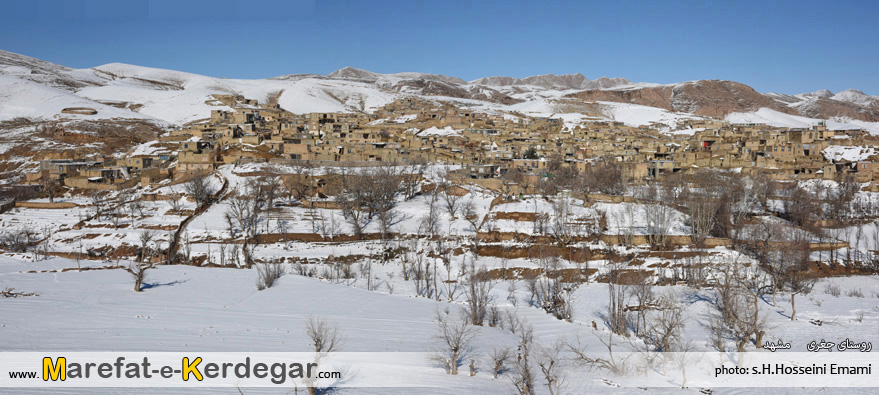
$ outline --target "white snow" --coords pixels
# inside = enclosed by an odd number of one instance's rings
[[[147,115],[102,104],[76,95],[69,92],[15,77],[0,75],[0,120],[8,120],[18,117],[47,120],[75,120],[124,118],[129,119],[139,119],[153,121],[158,121],[158,119]],[[63,108],[82,107],[93,109],[97,111],[97,115],[82,115],[61,113]]]
[[[824,120],[804,117],[782,113],[768,108],[761,108],[755,112],[743,113],[732,113],[727,115],[724,119],[732,123],[764,123],[771,126],[780,127],[803,128],[809,128]],[[828,130],[837,130],[863,129],[873,134],[879,134],[879,122],[869,122],[844,118],[826,120]]]
[[[456,130],[450,127],[451,126],[447,126],[441,129],[436,127],[432,127],[424,130],[419,133],[418,132],[418,136],[461,136],[460,130]]]
[[[851,146],[829,146],[822,151],[822,153],[827,160],[838,161],[844,161],[853,162],[865,160],[878,153],[875,147]]]

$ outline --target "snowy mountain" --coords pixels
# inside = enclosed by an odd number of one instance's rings
[[[879,96],[871,96],[866,94],[861,91],[854,89],[850,89],[843,91],[836,94],[829,98],[834,100],[847,102],[865,106],[869,106],[876,105],[879,101]]]
[[[801,94],[801,96],[813,97],[828,98],[832,98],[834,94],[830,91],[825,89],[813,92],[805,93]]]
[[[841,123],[862,124],[870,130],[879,132],[870,122],[879,122],[879,99],[854,89],[835,94],[826,90],[796,95],[773,93],[762,94],[746,85],[731,81],[707,80],[669,84],[635,83],[623,78],[599,78],[591,81],[582,74],[540,75],[523,78],[489,77],[468,81],[446,75],[412,72],[385,74],[349,67],[342,68],[327,75],[291,74],[268,79],[251,80],[218,78],[177,71],[116,63],[85,69],[75,69],[10,52],[0,51],[0,74],[3,90],[0,94],[0,121],[19,117],[44,122],[127,119],[152,123],[160,128],[206,119],[213,109],[230,109],[214,98],[214,94],[235,94],[265,102],[271,97],[283,108],[294,113],[323,112],[367,112],[402,97],[415,96],[440,102],[450,102],[487,112],[563,117],[569,126],[591,120],[614,120],[632,125],[663,124],[671,131],[677,127],[670,120],[697,119],[705,116],[723,118],[731,114],[751,114],[758,120],[762,109],[813,120],[834,119]],[[65,114],[60,111],[69,107],[84,107],[97,111],[94,115]],[[791,119],[791,126],[803,124]]]

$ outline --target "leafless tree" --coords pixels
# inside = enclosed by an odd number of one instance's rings
[[[530,184],[528,176],[518,168],[514,168],[509,170],[500,177],[500,190],[501,196],[505,199],[514,199],[517,192],[521,194],[527,193],[530,186]]]
[[[16,252],[22,252],[26,251],[37,237],[37,234],[27,226],[22,226],[11,230],[4,230],[0,238],[0,246],[9,251]]]
[[[626,189],[626,181],[623,175],[621,165],[612,157],[608,156],[599,158],[588,168],[583,176],[583,181],[579,184],[585,194],[598,192],[610,195],[620,195],[624,193]]]
[[[738,354],[744,355],[746,345],[750,342],[753,335],[758,343],[765,332],[765,316],[760,314],[759,303],[759,294],[764,282],[760,277],[754,277],[757,273],[748,269],[737,260],[719,262],[713,268],[712,276],[715,280],[715,300],[713,304],[718,316],[708,318],[711,336],[710,340],[714,347],[721,351],[724,347],[724,338],[730,338],[734,341]]]
[[[327,321],[324,317],[318,316],[308,316],[306,319],[306,334],[310,340],[312,346],[315,352],[320,354],[324,354],[332,352],[339,351],[344,344],[345,338],[341,332],[338,325]]]
[[[537,261],[542,270],[542,274],[537,278],[529,282],[528,286],[532,296],[531,301],[534,306],[541,308],[558,319],[569,321],[573,320],[573,308],[572,293],[578,284],[565,282],[561,270],[562,266],[560,258],[538,248]]]
[[[502,347],[500,348],[493,348],[491,352],[488,354],[489,358],[489,362],[493,372],[493,376],[496,380],[497,376],[506,372],[508,368],[508,365],[513,356],[513,353],[511,349],[507,347]]]
[[[456,320],[450,316],[448,312],[436,311],[436,318],[438,329],[437,333],[435,337],[440,344],[440,349],[434,353],[433,359],[442,365],[448,374],[456,375],[459,367],[471,352],[471,344],[478,332],[478,328],[472,325],[469,320],[463,317]]]
[[[182,207],[181,195],[180,194],[175,192],[170,195],[168,200],[172,210],[173,211],[178,214],[180,214]]]
[[[323,317],[308,316],[306,319],[306,334],[310,340],[313,349],[315,353],[315,363],[317,363],[324,357],[330,353],[339,351],[344,344],[345,338],[341,332],[338,325],[328,321]],[[314,382],[314,377],[309,377],[306,382],[309,394],[316,395],[319,391]]]
[[[553,209],[552,218],[553,235],[561,246],[565,246],[575,241],[576,237],[580,236],[583,227],[575,221],[573,210],[572,199],[568,197],[560,197],[552,205]]]
[[[50,203],[54,203],[54,199],[57,195],[59,191],[59,185],[58,181],[48,176],[45,176],[40,179],[40,184],[43,191],[47,196]]]
[[[231,196],[226,200],[227,208],[225,214],[229,223],[234,223],[246,238],[253,238],[258,232],[258,225],[260,220],[261,208],[259,202],[247,189]],[[236,236],[233,232],[232,237]]]
[[[470,224],[475,234],[479,231],[480,220],[480,216],[478,211],[475,205],[472,200],[467,200],[462,206],[462,214],[465,220]]]
[[[490,292],[494,285],[490,280],[484,267],[476,268],[475,264],[475,260],[472,260],[465,276],[464,287],[464,292],[466,299],[466,305],[465,310],[472,325],[482,326],[488,314],[489,305],[491,301]]]
[[[142,286],[143,282],[146,277],[146,271],[155,267],[152,263],[138,262],[140,263],[132,263],[127,267],[123,269],[127,271],[134,279],[134,291],[138,292],[142,292]]]
[[[320,233],[325,240],[334,240],[341,232],[341,227],[340,222],[337,218],[335,212],[331,211],[325,214],[320,216],[320,220],[317,227],[318,233]]]
[[[551,395],[561,394],[562,389],[566,381],[565,360],[562,355],[565,344],[561,341],[559,341],[548,347],[540,347],[536,356],[536,362],[543,376],[550,394]]]
[[[396,167],[390,166],[381,166],[374,170],[369,176],[373,187],[370,195],[372,202],[373,209],[378,217],[383,240],[387,240],[387,236],[393,226],[405,220],[405,216],[396,211],[397,199],[403,192],[403,181],[405,178]]]
[[[452,219],[456,218],[460,208],[459,201],[461,198],[459,192],[461,188],[455,180],[447,174],[443,175],[440,181],[437,185],[437,189],[441,192],[441,196],[445,205],[447,211]]]
[[[95,209],[95,219],[100,221],[108,204],[106,197],[106,193],[102,191],[92,190],[89,194],[89,198],[92,205]]]
[[[613,333],[624,335],[628,334],[629,321],[629,317],[626,310],[626,296],[625,287],[620,282],[622,271],[622,265],[619,263],[610,263],[607,275],[609,297],[607,314],[605,318],[609,327]]]
[[[292,204],[294,200],[300,200],[312,195],[313,191],[313,186],[311,180],[313,170],[313,166],[309,163],[305,162],[301,162],[294,167],[293,174],[289,174],[281,177],[281,186],[286,193],[289,203]]]
[[[423,161],[414,161],[407,166],[402,177],[402,181],[401,185],[405,199],[409,200],[416,196],[420,192],[419,187],[424,174],[427,168],[427,162]]]
[[[428,236],[431,237],[437,234],[439,229],[439,220],[440,222],[438,203],[438,195],[436,191],[432,192],[427,199],[428,203],[428,209],[424,216],[420,219],[419,232]]]
[[[775,194],[775,183],[764,174],[762,173],[751,178],[752,185],[751,192],[758,200],[761,208],[763,212],[768,211],[768,202]]]
[[[118,229],[122,221],[123,212],[119,209],[118,205],[117,207],[112,208],[109,214],[110,218],[111,221],[114,226],[114,229]]]
[[[192,178],[184,184],[184,191],[195,200],[198,207],[202,207],[210,201],[214,192],[213,187],[207,175],[203,175]]]
[[[630,296],[634,299],[638,306],[638,318],[635,327],[639,336],[644,336],[647,332],[647,313],[649,309],[649,305],[653,300],[653,281],[652,276],[645,271],[642,270],[637,273],[636,282],[628,287]]]
[[[631,355],[621,358],[614,355],[614,347],[617,343],[614,339],[614,331],[600,332],[593,329],[593,334],[604,346],[607,351],[607,358],[597,357],[591,355],[586,352],[586,346],[582,344],[579,336],[573,341],[564,342],[568,350],[572,355],[572,360],[578,366],[604,370],[617,374],[625,374],[628,370],[628,359]]]
[[[661,306],[659,314],[651,320],[647,333],[647,337],[653,345],[655,351],[662,352],[673,352],[679,344],[682,338],[682,331],[684,324],[684,309],[674,291],[669,291],[663,299],[665,303]]]
[[[512,366],[510,378],[518,395],[534,395],[536,391],[535,384],[535,376],[533,370],[532,360],[533,342],[533,328],[528,326],[519,330],[519,340],[516,351],[516,356]]]
[[[336,197],[336,202],[339,206],[345,219],[358,237],[363,238],[365,229],[372,220],[370,201],[370,195],[372,186],[368,179],[358,174],[342,173],[342,191]]]
[[[674,209],[665,203],[663,190],[653,183],[644,189],[644,194],[642,197],[651,202],[642,205],[644,209],[645,216],[645,220],[648,226],[647,232],[650,243],[654,246],[662,245],[667,242],[667,237],[670,233],[674,216]]]
[[[140,232],[139,238],[140,244],[140,261],[142,262],[146,260],[148,261],[151,254],[150,244],[156,236],[156,234],[153,230],[145,229]]]
[[[798,294],[809,294],[815,282],[815,278],[809,273],[809,245],[807,241],[800,239],[796,239],[790,242],[784,243],[779,250],[779,257],[776,262],[779,275],[780,287],[791,294],[791,305],[792,309],[791,316],[792,321],[796,319],[796,313],[795,296]]]

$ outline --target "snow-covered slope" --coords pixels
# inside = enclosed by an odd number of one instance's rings
[[[18,117],[29,118],[35,120],[77,120],[122,118],[129,119],[139,119],[153,121],[159,121],[158,119],[145,114],[101,104],[66,91],[35,82],[10,76],[0,76],[0,121],[10,120]],[[97,110],[97,115],[83,115],[62,113],[63,108],[82,107]]]
[[[868,95],[861,91],[854,89],[850,89],[843,91],[836,94],[829,98],[834,100],[848,102],[852,103],[866,106],[873,105],[879,102],[879,97],[875,96]]]
[[[674,92],[700,85],[696,81],[665,85],[633,82],[620,78],[601,78],[591,81],[581,74],[531,76],[521,79],[506,77],[487,77],[468,82],[455,77],[415,72],[384,74],[348,67],[323,76],[311,74],[293,74],[270,79],[252,80],[218,78],[170,70],[117,63],[108,64],[88,69],[73,69],[23,55],[0,51],[0,74],[3,90],[0,94],[0,120],[22,117],[46,120],[54,119],[63,107],[86,107],[98,110],[95,116],[72,116],[64,119],[92,119],[125,118],[149,120],[159,123],[180,125],[209,117],[211,110],[230,108],[213,98],[214,94],[234,94],[265,102],[269,96],[275,98],[282,108],[295,113],[369,111],[402,97],[419,96],[432,100],[451,102],[479,110],[497,113],[519,112],[531,115],[564,117],[568,126],[587,120],[615,120],[631,125],[665,124],[672,131],[677,121],[702,117],[689,112],[705,113],[698,104],[699,91],[690,100]],[[828,124],[831,128],[864,128],[879,134],[876,122],[865,122],[857,119],[876,120],[879,100],[854,89],[834,94],[826,90],[796,95],[752,93],[754,105],[732,110],[727,118],[731,120],[761,122],[779,126],[809,126],[820,118],[833,118]],[[667,89],[674,94],[669,103],[633,100],[644,89]],[[803,116],[783,114],[789,108]],[[727,108],[716,104],[718,112],[726,114]],[[588,97],[577,93],[593,93]]]
[[[50,86],[56,88],[71,91],[87,86],[101,84],[100,80],[87,71],[77,70],[31,57],[6,51],[0,50],[0,75],[12,76]]]
[[[731,123],[764,123],[771,126],[801,128],[809,128],[824,120],[818,119],[786,114],[766,108],[762,108],[757,111],[746,113],[731,113],[724,118]],[[869,122],[844,118],[826,120],[828,129],[833,130],[862,129],[866,130],[874,134],[879,134],[879,122]]]
[[[85,88],[77,92],[82,96],[99,101],[123,102],[140,104],[139,112],[174,123],[179,124],[209,117],[211,110],[229,108],[213,100],[213,94],[235,94],[264,102],[269,95],[281,92],[278,102],[282,108],[295,113],[349,111],[362,111],[381,106],[395,99],[394,95],[384,92],[368,83],[363,82],[306,77],[293,80],[256,80],[224,79],[168,70],[114,63],[93,68],[94,73],[107,81],[104,85]]]

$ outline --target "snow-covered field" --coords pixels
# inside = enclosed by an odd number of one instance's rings
[[[512,370],[495,379],[489,372],[488,355],[497,347],[516,348],[523,328],[532,327],[534,349],[546,351],[559,342],[584,345],[591,356],[606,356],[609,285],[601,280],[615,266],[605,255],[609,250],[628,257],[626,269],[653,271],[657,280],[675,278],[684,264],[709,263],[700,280],[718,277],[724,263],[751,264],[752,259],[723,247],[700,250],[686,247],[664,252],[641,246],[611,246],[594,239],[569,244],[570,251],[590,250],[599,254],[583,262],[550,259],[538,252],[505,258],[496,251],[527,251],[531,244],[521,241],[484,241],[485,254],[474,253],[474,226],[462,216],[451,217],[439,199],[438,238],[415,237],[424,232],[421,223],[430,203],[426,194],[397,202],[403,219],[391,229],[398,235],[390,240],[305,242],[286,240],[256,245],[252,250],[256,262],[280,262],[284,273],[273,287],[257,290],[258,268],[240,268],[226,260],[227,267],[161,266],[148,271],[143,292],[133,292],[131,276],[123,269],[134,257],[106,260],[80,260],[28,252],[0,254],[0,288],[33,295],[0,299],[0,351],[301,352],[310,350],[304,327],[308,316],[320,316],[337,325],[346,338],[342,352],[432,352],[438,349],[436,311],[453,316],[466,305],[467,268],[482,268],[492,274],[487,295],[501,322],[495,326],[479,326],[470,355],[481,363],[477,375],[450,375],[428,358],[411,363],[406,372],[414,380],[438,385],[418,393],[512,393]],[[764,342],[793,343],[793,351],[802,352],[810,341],[879,341],[879,275],[823,278],[807,293],[796,295],[796,320],[792,321],[791,293],[764,293],[758,301],[759,316],[766,320]],[[121,207],[122,218],[117,225],[107,218],[86,220],[80,230],[72,227],[92,215],[89,198],[61,197],[55,200],[79,205],[71,210],[17,208],[0,215],[0,226],[5,232],[26,226],[33,230],[50,229],[49,251],[62,253],[138,244],[144,226],[178,226],[185,216],[171,212],[171,201],[146,202],[139,208]],[[670,366],[646,368],[645,341],[632,334],[616,337],[615,355],[630,357],[628,373],[586,368],[567,359],[559,363],[565,377],[562,393],[607,391],[640,392],[639,388],[670,389],[683,385],[681,371]],[[482,217],[481,226],[531,237],[552,234],[555,205],[560,202],[529,195],[518,201],[492,203],[496,195],[470,185],[457,204],[471,204]],[[667,281],[653,287],[649,303],[680,302],[684,319],[680,338],[693,354],[716,352],[709,324],[716,308],[714,287],[696,288]],[[596,202],[588,206],[578,199],[569,199],[571,217],[592,221],[606,220],[602,234],[646,234],[657,209],[645,204]],[[208,256],[215,265],[237,240],[230,237],[224,218],[229,202],[221,201],[191,221],[185,229],[193,256]],[[534,282],[522,273],[550,268],[581,274],[582,284],[568,283],[569,320],[557,319],[539,306],[531,292]],[[260,221],[273,233],[278,220],[284,220],[289,233],[314,233],[312,217],[337,218],[339,234],[353,234],[338,210],[309,210],[296,206],[279,206]],[[266,166],[253,164],[240,167],[226,166],[210,181],[216,190],[225,179],[234,191],[244,187],[246,174]],[[688,391],[741,392],[702,375],[693,367]],[[433,268],[437,285],[426,294],[411,271],[415,262],[427,263]],[[667,208],[667,235],[689,234],[686,214]],[[411,393],[411,388],[341,388],[334,389],[339,393]],[[725,337],[722,342],[727,362],[735,364],[740,358],[734,350],[735,338]],[[865,252],[876,247],[869,237],[861,237],[854,247]],[[527,217],[544,214],[551,217],[542,231]],[[182,185],[164,185],[155,191],[167,196],[182,191]],[[536,393],[549,393],[544,377],[536,370]],[[161,249],[173,232],[162,230],[152,242]],[[635,287],[627,286],[626,305],[638,305]],[[448,169],[434,165],[425,174],[430,181]],[[747,343],[746,352],[757,355],[770,352]],[[244,388],[245,393],[276,392],[280,389]],[[183,211],[195,209],[195,204],[184,199],[180,204]],[[874,193],[860,192],[857,199],[874,200]],[[367,234],[380,232],[375,221],[366,228]],[[404,279],[403,264],[409,265],[409,280]],[[863,233],[876,233],[869,224]],[[818,189],[815,181],[803,187]],[[851,232],[830,237],[852,237]],[[387,256],[388,249],[402,252]],[[26,392],[0,389],[4,393]],[[647,314],[657,318],[659,310]]]
[[[35,263],[0,257],[0,286],[39,294],[27,297],[0,299],[0,351],[64,350],[69,351],[264,352],[304,352],[309,347],[304,327],[308,315],[319,315],[339,325],[346,338],[344,352],[428,352],[436,348],[434,314],[437,309],[458,309],[463,301],[447,302],[415,297],[404,289],[371,291],[291,274],[283,275],[274,287],[258,292],[254,285],[257,275],[255,270],[163,266],[149,272],[144,293],[131,292],[131,279],[123,270],[57,271],[77,264],[61,257]],[[874,290],[879,289],[879,278],[875,276],[822,280],[811,294],[798,300],[798,321],[790,321],[789,295],[779,295],[776,308],[768,294],[760,304],[771,329],[765,340],[792,342],[799,352],[811,340],[841,341],[848,336],[857,341],[879,342],[879,300]],[[525,303],[527,296],[521,281],[516,295],[518,307],[508,298],[510,282],[498,282],[493,288],[493,298],[502,310],[512,312],[534,328],[535,343],[549,344],[557,340],[580,338],[589,349],[598,354],[603,347],[591,328],[592,321],[601,322],[600,313],[606,309],[607,285],[588,283],[576,289],[573,322],[560,321]],[[569,365],[565,393],[581,393],[619,389],[639,392],[635,387],[680,385],[680,371],[651,371],[644,374],[618,375]],[[435,384],[456,387],[456,393],[509,393],[513,390],[508,377],[493,379],[487,371],[473,376],[449,376],[427,359],[411,369]],[[701,351],[710,351],[706,322],[710,308],[707,290],[697,291],[683,287],[673,287],[677,296],[685,303],[687,322],[683,335]],[[482,327],[474,343],[474,354],[483,358],[494,346],[516,345],[516,336],[506,328]],[[338,393],[410,393],[404,389],[338,388]],[[638,344],[621,340],[616,353],[632,352]],[[824,291],[835,286],[844,291],[839,297]],[[664,295],[673,289],[659,286],[654,292]],[[846,295],[850,290],[862,290],[863,297]],[[31,270],[52,270],[45,273],[25,273]],[[452,393],[435,388],[428,393]],[[606,334],[601,323],[597,335]],[[542,383],[537,392],[547,393]],[[262,392],[245,388],[245,393]],[[0,393],[21,393],[21,389]]]

